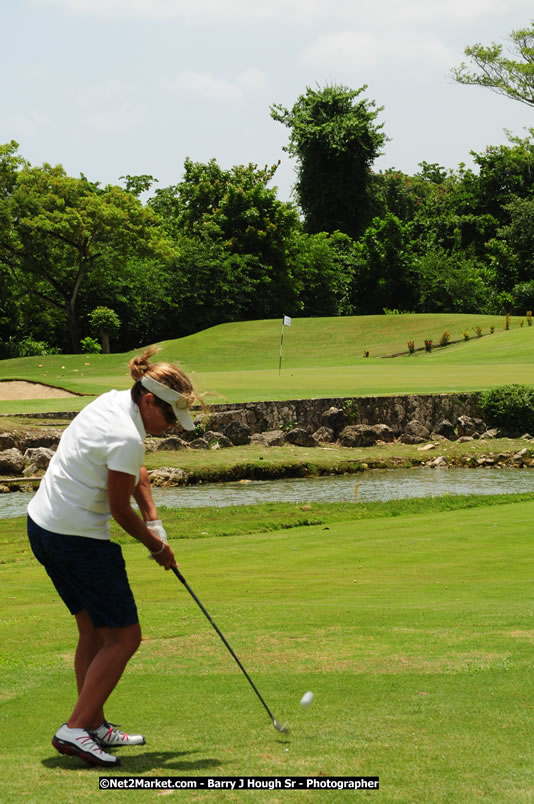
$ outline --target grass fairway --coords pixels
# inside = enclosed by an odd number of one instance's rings
[[[531,723],[533,682],[534,603],[532,589],[532,500],[470,500],[469,507],[444,510],[434,500],[375,505],[368,519],[360,506],[318,506],[305,512],[310,525],[299,525],[302,509],[291,505],[248,510],[252,525],[243,534],[224,526],[224,519],[240,513],[209,510],[194,513],[203,539],[178,538],[189,533],[176,512],[163,515],[183,572],[232,645],[280,722],[288,721],[292,734],[278,734],[221,642],[178,581],[149,562],[142,547],[126,540],[123,547],[144,630],[144,641],[108,705],[108,717],[133,730],[144,729],[147,746],[122,750],[123,768],[110,774],[87,769],[80,760],[59,756],[50,745],[51,734],[66,716],[74,698],[72,663],[74,627],[41,568],[31,559],[25,546],[22,520],[0,521],[0,537],[12,550],[0,569],[2,676],[0,801],[90,802],[100,795],[97,776],[380,775],[380,792],[358,795],[386,802],[531,802],[534,780]],[[188,801],[352,801],[354,793],[257,792],[165,794]],[[288,519],[298,514],[292,528],[254,534],[254,522],[264,522],[266,512]],[[298,703],[307,689],[316,693],[315,703],[305,710]],[[159,801],[162,792],[137,792],[139,800]]]
[[[210,402],[238,402],[318,397],[472,391],[507,383],[533,383],[532,366],[534,359],[534,327],[520,326],[520,319],[513,319],[509,331],[504,331],[502,318],[497,316],[413,314],[405,315],[293,319],[293,325],[285,330],[282,372],[278,371],[281,322],[276,320],[224,324],[181,339],[162,342],[159,359],[180,363],[192,374],[200,390],[211,392]],[[80,394],[98,394],[110,388],[127,388],[131,385],[127,367],[130,354],[94,355],[57,355],[0,361],[0,379],[20,379],[56,385]],[[0,401],[0,413],[80,409],[91,397],[82,396],[71,400],[32,400]],[[420,349],[428,337],[437,346],[444,331],[448,331],[453,342],[444,348],[386,359],[390,355],[406,352],[409,339]],[[476,337],[475,330],[480,325],[484,337]],[[471,334],[468,341],[463,340],[464,330]],[[369,358],[363,358],[364,350],[369,351]]]

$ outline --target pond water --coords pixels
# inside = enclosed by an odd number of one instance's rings
[[[153,493],[156,504],[171,507],[197,507],[210,506],[219,507],[270,502],[291,502],[295,503],[369,501],[434,496],[469,494],[508,494],[524,492],[534,492],[534,472],[527,469],[463,469],[444,469],[416,468],[415,469],[371,470],[356,475],[315,478],[300,478],[279,480],[205,484],[167,489],[154,488]],[[0,518],[8,518],[22,515],[33,493],[14,492],[0,496]]]

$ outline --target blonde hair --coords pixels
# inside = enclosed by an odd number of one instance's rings
[[[156,347],[149,347],[141,354],[132,358],[129,362],[130,375],[135,382],[131,392],[133,400],[136,404],[147,391],[139,381],[145,374],[157,381],[180,393],[186,398],[189,409],[197,402],[205,410],[205,403],[195,392],[191,381],[187,375],[179,368],[173,364],[166,362],[151,363],[151,358],[160,350]],[[157,402],[171,413],[171,407],[161,400]]]

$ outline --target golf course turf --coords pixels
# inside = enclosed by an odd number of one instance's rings
[[[177,580],[147,561],[144,549],[127,538],[121,539],[143,626],[144,640],[107,707],[108,717],[147,735],[147,746],[121,750],[122,767],[111,776],[380,776],[380,801],[530,801],[533,782],[530,730],[533,630],[531,535],[534,498],[450,501],[409,501],[374,505],[374,515],[351,519],[360,506],[327,507],[270,506],[267,516],[286,521],[295,515],[310,522],[264,533],[216,533],[225,529],[223,509],[196,511],[197,527],[204,528],[202,540],[190,538],[178,511],[163,514],[181,569],[233,647],[276,716],[292,728],[289,736],[278,734],[223,645]],[[99,771],[88,770],[81,760],[58,756],[48,741],[72,705],[74,626],[46,576],[25,547],[22,519],[2,522],[2,533],[10,532],[11,558],[0,567],[2,604],[2,771],[0,790],[1,801],[90,801],[97,793]],[[198,792],[191,800],[237,800],[239,794]],[[282,794],[255,791],[254,801],[282,801]],[[320,791],[321,800],[344,800],[350,793]],[[307,689],[316,693],[313,705],[305,709],[298,704]],[[283,793],[284,797],[310,801],[312,793]],[[158,791],[137,792],[145,800],[158,800]],[[10,773],[15,763],[24,773]]]
[[[534,494],[494,497],[449,497],[362,504],[287,504],[160,511],[181,570],[234,649],[279,722],[290,725],[290,735],[279,734],[224,646],[176,578],[147,560],[144,548],[113,526],[112,537],[121,543],[143,630],[143,641],[106,706],[107,717],[128,731],[145,733],[147,745],[121,750],[122,768],[111,772],[88,768],[80,759],[58,755],[49,741],[69,714],[76,696],[72,668],[76,626],[28,546],[23,518],[0,520],[1,751],[0,798],[1,802],[92,802],[96,798],[129,794],[99,790],[99,776],[122,778],[273,776],[379,776],[380,791],[204,791],[136,790],[138,800],[227,801],[344,801],[355,796],[386,802],[533,802],[534,780],[531,719],[533,692],[534,608],[532,548]],[[359,322],[369,336],[348,366],[329,364],[325,346],[310,346],[322,320],[311,320],[298,363],[291,370],[290,344],[299,322],[286,335],[287,361],[277,387],[278,370],[266,367],[266,357],[235,348],[235,340],[244,339],[244,323],[201,333],[188,339],[163,345],[161,359],[181,359],[202,377],[202,386],[234,400],[333,395],[345,386],[345,394],[402,392],[404,386],[424,392],[482,388],[508,381],[530,383],[534,334],[527,325],[499,331],[427,353],[388,359],[359,357],[363,345],[393,355],[409,337],[410,316],[381,316],[382,331],[371,321]],[[0,361],[0,378],[47,382],[87,393],[128,386],[127,355],[94,356],[80,355]],[[437,317],[417,322],[419,337],[436,337],[455,322]],[[43,400],[26,405],[31,410],[68,409],[62,400]],[[249,322],[261,342],[268,326],[280,330],[280,322]],[[338,351],[346,359],[347,338],[332,324]],[[3,401],[1,411],[16,415],[26,406]],[[224,336],[232,351],[216,351],[213,336]],[[316,695],[310,707],[298,704],[306,690]],[[468,317],[456,317],[459,338]],[[489,322],[473,315],[471,328]],[[210,462],[211,452],[190,459]],[[226,460],[220,450],[212,460]]]

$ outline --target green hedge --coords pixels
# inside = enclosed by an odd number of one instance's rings
[[[526,432],[534,434],[534,388],[526,385],[512,384],[498,387],[481,393],[480,398],[480,404],[486,423],[495,427],[501,427],[512,433],[522,434]]]

